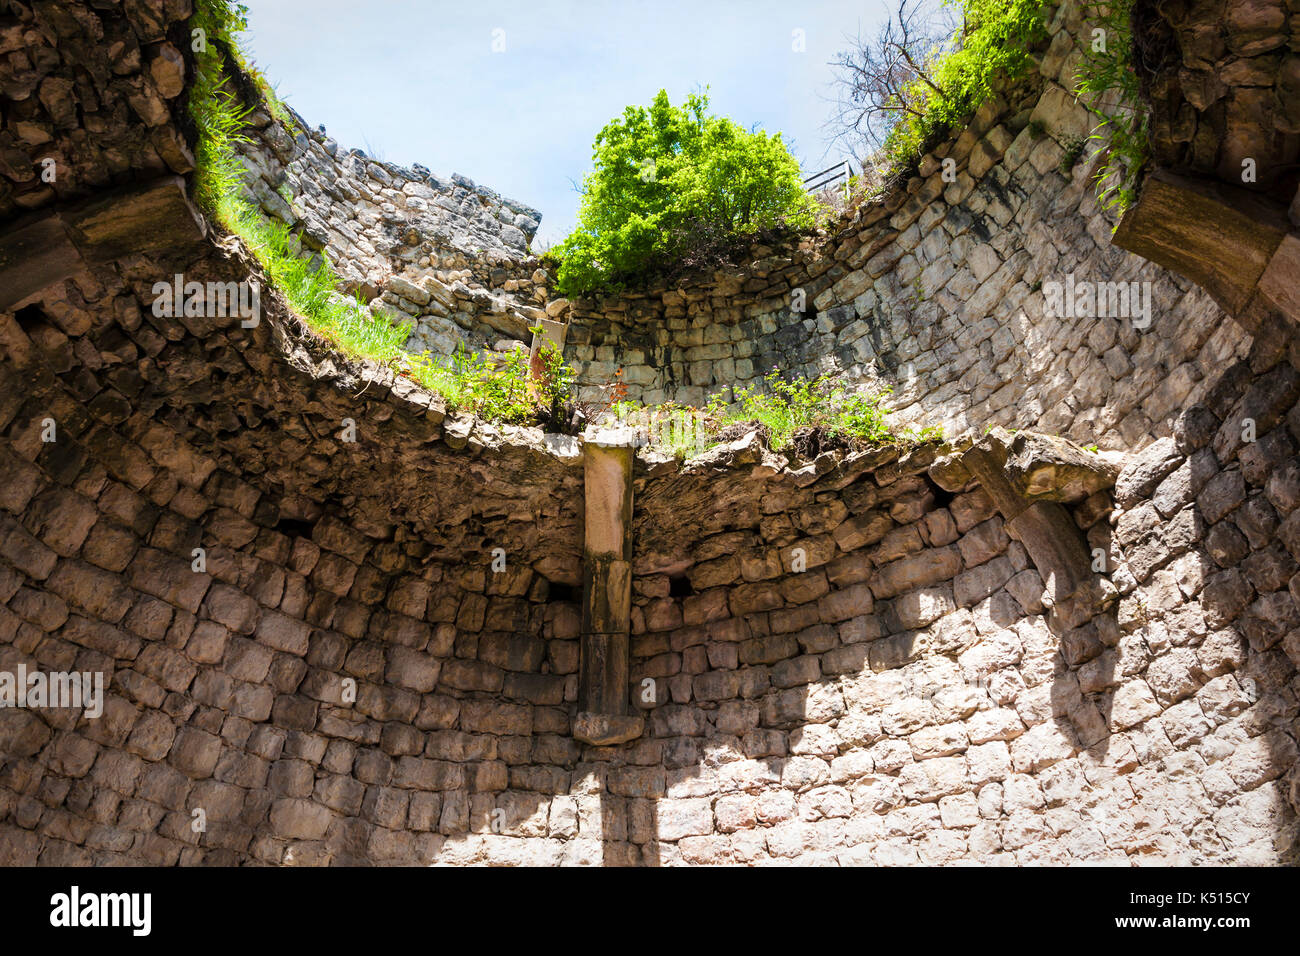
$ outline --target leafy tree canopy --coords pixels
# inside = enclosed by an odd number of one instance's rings
[[[593,170],[585,178],[577,228],[552,254],[562,262],[557,278],[560,291],[567,295],[608,288],[629,277],[672,262],[710,240],[785,224],[799,229],[814,225],[816,204],[804,191],[799,166],[778,133],[771,136],[760,130],[747,131],[728,119],[708,115],[708,93],[689,95],[682,107],[674,107],[662,89],[649,108],[630,106],[601,130],[593,146]]]

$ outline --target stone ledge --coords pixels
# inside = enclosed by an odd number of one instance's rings
[[[1200,285],[1229,313],[1241,318],[1268,263],[1290,229],[1285,214],[1255,194],[1239,188],[1208,180],[1199,180],[1160,170],[1147,177],[1137,204],[1123,216],[1114,235],[1113,243],[1186,277]]]
[[[140,185],[135,185],[16,224],[0,235],[0,310],[8,310],[30,296],[78,272],[85,263],[104,263],[129,255],[152,254],[182,250],[203,240],[207,227],[186,196],[184,180],[173,175]]]
[[[596,746],[612,746],[630,741],[640,736],[644,730],[645,722],[644,717],[633,715],[624,715],[618,716],[581,712],[573,719],[572,736],[576,740]]]

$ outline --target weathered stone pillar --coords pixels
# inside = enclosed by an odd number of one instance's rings
[[[541,329],[540,333],[534,332],[530,348],[530,373],[534,381],[540,380],[546,371],[542,353],[544,349],[551,348],[563,355],[568,324],[547,319],[540,319],[538,325]]]
[[[580,658],[579,709],[572,736],[587,743],[609,746],[639,737],[645,724],[642,717],[628,714],[629,646],[631,596],[633,445],[620,434],[608,433],[590,438],[584,444],[585,489],[585,524],[583,613]]]
[[[976,479],[1003,517],[1008,535],[1023,544],[1044,583],[1046,603],[1056,605],[1094,583],[1085,537],[1060,500],[1076,501],[1099,489],[1113,486],[1116,470],[1104,463],[1093,463],[1070,443],[1041,436],[1022,436],[1014,441],[1004,429],[996,428],[959,456],[961,465]],[[1014,461],[1008,461],[1010,445],[1020,448]]]

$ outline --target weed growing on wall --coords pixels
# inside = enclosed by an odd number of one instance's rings
[[[286,224],[271,220],[243,197],[244,169],[235,151],[238,143],[247,139],[243,131],[250,108],[240,101],[227,68],[227,56],[237,58],[235,35],[246,27],[245,8],[217,0],[198,0],[190,28],[202,31],[203,41],[195,51],[197,63],[196,76],[189,98],[189,111],[197,129],[195,192],[197,203],[227,229],[242,238],[289,304],[311,327],[342,348],[384,362],[397,357],[406,333],[374,321],[361,303],[333,295],[337,280],[327,261],[314,265],[310,259],[302,258]]]
[[[766,377],[766,390],[743,388],[734,390],[735,409],[731,411],[722,396],[716,395],[709,400],[708,409],[716,418],[721,428],[734,423],[756,421],[767,431],[769,447],[779,450],[789,444],[796,432],[805,428],[821,428],[832,438],[857,440],[869,443],[885,442],[893,437],[886,423],[887,410],[882,406],[889,389],[867,393],[851,390],[829,375],[812,380],[797,378],[787,381],[775,370]]]
[[[240,192],[244,171],[235,152],[236,143],[247,140],[242,131],[251,108],[241,104],[231,87],[224,68],[222,46],[229,44],[229,38],[245,25],[241,7],[232,9],[224,0],[198,0],[191,23],[195,38],[196,75],[188,99],[189,113],[196,127],[197,137],[195,153],[194,196],[201,208],[221,219],[223,205]]]
[[[513,350],[501,358],[468,351],[461,347],[445,365],[427,353],[412,356],[408,372],[413,379],[425,387],[443,396],[451,407],[470,412],[489,420],[516,423],[534,422],[541,414],[553,420],[559,418],[573,382],[573,374],[555,348],[546,347],[541,350],[544,366],[540,380],[535,380],[530,373],[528,352],[522,349]]]
[[[1103,207],[1117,216],[1126,211],[1135,199],[1139,174],[1148,157],[1148,111],[1140,97],[1139,80],[1134,68],[1131,17],[1134,0],[1115,0],[1108,4],[1092,4],[1085,10],[1091,29],[1085,40],[1083,61],[1076,75],[1076,93],[1099,121],[1090,138],[1099,142],[1105,149],[1105,158],[1095,174],[1098,197]]]
[[[843,386],[831,375],[810,380],[797,376],[786,379],[775,369],[760,388],[737,388],[730,403],[725,392],[713,395],[703,409],[671,402],[650,406],[623,400],[614,401],[589,419],[598,426],[630,430],[636,436],[635,444],[681,459],[690,458],[718,445],[756,432],[771,450],[792,452],[795,458],[814,458],[821,450],[892,443],[915,444],[943,440],[943,429],[939,426],[898,429],[888,424],[884,401],[890,390],[864,391]]]

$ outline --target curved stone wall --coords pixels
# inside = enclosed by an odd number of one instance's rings
[[[715,393],[730,399],[736,386],[759,387],[772,370],[812,377],[826,373],[868,388],[888,387],[897,423],[942,426],[951,435],[992,423],[1051,432],[1109,449],[1131,449],[1168,434],[1173,413],[1202,397],[1218,367],[1245,355],[1251,338],[1193,283],[1110,244],[1114,220],[1095,201],[1096,148],[1084,147],[1097,119],[1069,94],[1080,59],[1078,38],[1091,36],[1076,3],[1057,7],[1033,77],[1007,89],[980,111],[970,126],[926,156],[917,175],[834,226],[831,235],[757,247],[735,268],[591,300],[555,299],[547,273],[525,256],[521,237],[535,229],[540,215],[461,179],[458,184],[342,151],[320,131],[290,132],[261,111],[252,143],[243,148],[252,197],[270,214],[294,226],[307,246],[327,250],[347,289],[378,297],[377,314],[412,329],[407,349],[447,354],[461,346],[491,349],[529,340],[528,328],[545,316],[569,322],[565,354],[578,372],[579,398],[601,400],[617,380],[633,400],[701,405]],[[1052,286],[1105,288],[1098,306],[1062,309],[1047,298]],[[1139,293],[1132,308],[1105,293]]]
[[[754,386],[774,368],[809,377],[831,373],[843,381],[893,388],[890,400],[900,424],[943,425],[950,436],[991,423],[1050,432],[1110,449],[1131,449],[1168,434],[1173,413],[1200,399],[1221,367],[1246,353],[1251,338],[1192,283],[1109,243],[1114,220],[1097,207],[1093,179],[1098,164],[1091,146],[1071,165],[1097,120],[1071,96],[1081,43],[1091,36],[1074,3],[1058,7],[1036,78],[1006,91],[978,112],[970,127],[926,156],[916,177],[879,200],[865,205],[828,240],[755,248],[750,260],[735,268],[630,295],[572,303],[569,337],[580,382],[592,390],[619,377],[633,398],[701,405],[706,397],[738,385]],[[1150,312],[1054,310],[1046,294],[1054,283],[1066,289],[1091,284],[1138,283]]]
[[[1295,863],[1300,789],[1295,747],[1300,713],[1300,377],[1284,343],[1235,337],[1209,308],[1193,334],[1154,322],[1145,332],[1093,322],[1067,323],[1088,355],[1129,348],[1130,377],[1153,380],[1125,411],[1112,395],[1076,415],[1105,442],[1140,450],[1115,465],[1051,437],[994,430],[976,442],[902,444],[792,461],[745,436],[686,463],[640,454],[634,470],[630,702],[648,718],[639,739],[603,748],[576,741],[585,492],[579,440],[458,417],[407,380],[329,352],[268,291],[259,323],[154,310],[159,279],[267,283],[237,245],[200,232],[169,181],[143,170],[87,207],[59,200],[39,222],[0,216],[0,249],[24,248],[32,228],[52,242],[39,257],[8,261],[0,323],[0,672],[103,674],[103,707],[0,707],[0,864],[824,863]],[[971,225],[965,259],[1067,256],[1052,241],[1031,256],[1006,229],[977,244]],[[863,273],[829,265],[809,299],[826,322]],[[1021,411],[1040,393],[1039,429],[1069,393],[1027,375]],[[1158,394],[1171,354],[1199,402]],[[924,388],[941,417],[983,407]],[[990,110],[968,156],[1000,136]],[[80,30],[113,19],[79,5]],[[704,331],[726,326],[720,295]]]
[[[263,330],[157,320],[146,307],[149,264],[136,261],[78,279],[5,316],[3,669],[100,671],[108,678],[103,714],[23,709],[1,710],[0,822],[6,863],[761,862],[1137,861],[1271,863],[1289,860],[1295,825],[1295,573],[1300,379],[1289,365],[1236,369],[1119,477],[1114,515],[1104,491],[1071,506],[1086,545],[1109,553],[1099,607],[1034,561],[977,481],[936,468],[934,445],[829,457],[801,468],[742,440],[686,467],[645,459],[637,470],[631,695],[643,706],[652,680],[648,733],[624,747],[585,747],[567,734],[576,698],[581,477],[573,441],[444,418],[438,403],[401,383],[335,374],[272,314]],[[183,266],[192,275],[237,276],[231,261],[212,256]],[[96,319],[78,327],[63,301],[76,292]],[[1260,439],[1242,445],[1238,421],[1255,420]],[[56,442],[40,441],[46,418],[56,422]],[[206,572],[193,570],[193,548],[205,549]],[[359,440],[342,441],[350,417]]]

